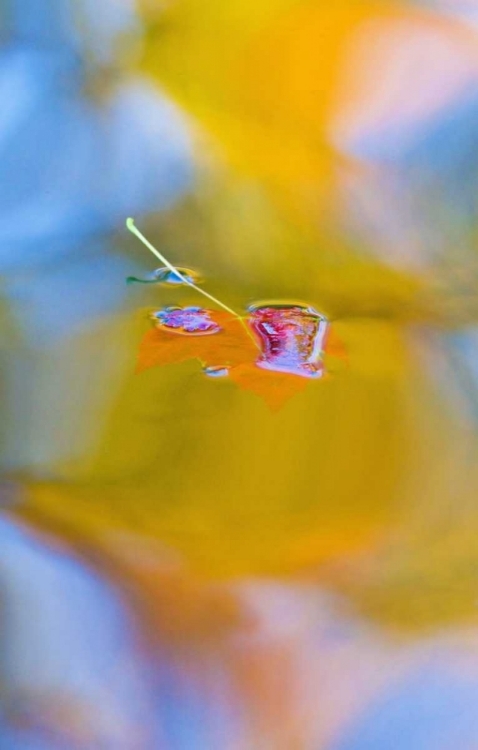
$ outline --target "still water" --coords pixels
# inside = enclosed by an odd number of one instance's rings
[[[478,747],[478,509],[478,369],[476,227],[477,4],[356,2],[308,3],[295,0],[155,4],[108,0],[101,12],[89,2],[59,4],[9,1],[0,4],[4,35],[0,66],[6,113],[0,125],[2,392],[0,515],[0,747],[11,750],[471,750]],[[124,225],[131,213],[157,253],[152,255]]]

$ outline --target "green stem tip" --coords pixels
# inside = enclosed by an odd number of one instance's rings
[[[182,275],[180,271],[165,258],[147,239],[136,226],[133,218],[130,217],[126,219],[126,228],[134,235],[168,268],[186,285],[191,287],[204,296],[225,310],[238,319],[257,348],[258,345],[252,333],[243,318],[238,313],[204,290],[195,285],[194,283]]]

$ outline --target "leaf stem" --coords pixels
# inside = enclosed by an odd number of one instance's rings
[[[237,319],[238,319],[250,338],[252,339],[256,347],[258,347],[258,343],[243,318],[238,313],[204,290],[195,285],[194,283],[181,274],[179,270],[170,263],[147,239],[136,226],[133,218],[129,217],[126,221],[126,228],[134,235],[168,268],[186,285],[191,287],[204,296],[228,312]]]

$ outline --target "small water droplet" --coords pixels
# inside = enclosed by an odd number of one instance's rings
[[[174,271],[167,267],[161,267],[149,274],[143,279],[131,276],[127,278],[127,283],[160,284],[171,286],[177,286],[189,284],[198,284],[202,281],[200,276],[196,271],[182,267],[177,267],[177,270],[185,280],[185,281]]]
[[[218,378],[225,377],[229,375],[229,368],[222,366],[207,366],[203,368],[203,373],[209,377]]]
[[[156,326],[170,332],[185,335],[205,335],[214,334],[220,332],[221,328],[211,317],[211,311],[195,306],[183,307],[169,306],[153,313],[151,316]]]
[[[161,283],[171,285],[180,285],[184,283],[178,274],[168,268],[160,268],[155,271],[154,275],[158,283]],[[201,280],[199,274],[194,270],[182,267],[178,267],[177,269],[186,282],[194,284],[200,283]]]
[[[321,356],[328,323],[325,317],[308,305],[281,303],[252,304],[248,309],[251,314],[249,320],[251,326],[258,336],[261,343],[262,353],[255,364],[263,369],[315,378],[321,377],[324,372]]]

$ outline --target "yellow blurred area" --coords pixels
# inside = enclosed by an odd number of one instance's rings
[[[432,321],[454,326],[465,315],[464,300],[454,298],[453,315],[444,312],[444,294],[438,295],[432,287],[436,284],[433,273],[413,274],[390,267],[368,254],[359,239],[346,234],[332,213],[325,217],[321,227],[299,221],[283,212],[263,185],[248,179],[234,178],[220,166],[201,171],[195,192],[165,216],[153,218],[146,230],[157,245],[166,248],[176,248],[178,262],[185,263],[192,260],[205,276],[208,290],[240,312],[244,312],[248,304],[262,300],[296,300],[312,304],[334,322],[355,317],[393,320],[400,322]],[[198,301],[198,296],[184,292],[180,300],[193,304]],[[152,303],[166,298],[164,294],[158,293],[147,298]]]
[[[25,516],[85,546],[111,553],[111,538],[127,540],[128,534],[164,545],[155,558],[159,570],[172,550],[195,576],[222,578],[315,571],[343,587],[366,610],[378,616],[387,611],[408,611],[410,589],[390,588],[393,605],[373,607],[374,595],[388,589],[374,585],[383,550],[394,538],[408,539],[413,509],[429,486],[428,502],[441,513],[460,490],[437,480],[437,469],[457,424],[457,417],[430,380],[410,343],[419,324],[452,327],[467,317],[467,300],[459,300],[448,316],[441,296],[435,294],[433,270],[412,274],[395,270],[373,257],[341,227],[335,204],[335,178],[344,161],[331,147],[326,134],[330,116],[340,104],[338,90],[343,59],[354,32],[371,18],[398,18],[412,14],[426,22],[427,14],[388,2],[328,2],[212,0],[179,0],[164,5],[144,2],[145,19],[150,23],[143,67],[216,141],[197,140],[210,148],[194,195],[151,225],[158,245],[173,248],[181,263],[198,267],[207,279],[207,289],[239,309],[257,299],[303,299],[329,315],[349,354],[348,367],[331,365],[331,378],[310,385],[275,415],[252,395],[237,391],[232,384],[206,381],[195,362],[133,374],[136,349],[147,324],[142,311],[135,320],[121,317],[111,323],[111,337],[121,337],[128,356],[116,380],[119,393],[84,462],[55,468],[63,481],[30,482]],[[439,552],[424,566],[430,586],[442,576],[450,558]],[[363,576],[352,582],[340,564],[365,560]],[[171,302],[157,290],[138,296],[138,305]],[[451,458],[451,475],[462,470],[463,456]],[[459,613],[474,611],[468,589]],[[439,619],[443,609],[432,604],[425,616]],[[439,451],[430,453],[427,445],[438,434]],[[198,300],[176,291],[180,304]],[[417,531],[418,538],[428,524],[425,511]],[[88,340],[76,355],[90,357]],[[474,474],[465,495],[478,490]],[[415,609],[408,620],[418,623],[423,615]],[[413,579],[414,556],[407,560]],[[139,557],[130,567],[142,569]]]
[[[158,368],[129,377],[116,404],[100,446],[89,466],[65,468],[66,483],[40,484],[31,488],[29,513],[38,513],[54,525],[79,538],[107,539],[113,530],[130,530],[158,540],[181,553],[194,570],[220,577],[250,573],[289,572],[374,542],[395,516],[396,482],[404,468],[405,440],[400,413],[401,395],[411,367],[396,324],[365,321],[340,324],[340,334],[349,351],[350,365],[323,382],[313,383],[275,415],[255,396],[237,391],[233,384],[206,381],[196,362]]]
[[[452,18],[391,0],[336,0],[332,3],[295,0],[210,2],[205,4],[197,0],[175,0],[165,6],[144,2],[145,16],[150,25],[143,62],[144,69],[213,136],[230,165],[240,173],[263,181],[274,191],[283,211],[316,212],[320,204],[331,199],[327,192],[333,186],[337,168],[346,160],[330,144],[330,122],[338,116],[361,118],[360,106],[369,98],[383,89],[381,65],[377,55],[383,55],[385,70],[387,49],[380,46],[380,34],[398,28],[410,33],[438,34],[457,48],[472,50],[476,42],[469,29]],[[410,92],[410,106],[417,108],[421,105]],[[347,168],[361,168],[348,163]]]
[[[154,11],[155,5],[146,3],[146,18],[155,21],[147,39],[144,68],[216,137],[232,165],[247,174],[266,181],[275,188],[285,192],[289,201],[301,205],[311,187],[324,189],[323,179],[329,179],[333,156],[326,139],[325,128],[335,101],[341,56],[352,32],[372,15],[392,13],[395,3],[339,0],[333,3],[315,3],[296,0],[277,0],[270,2],[215,1],[207,4],[194,0],[178,0]]]
[[[355,746],[399,750],[422,746],[474,747],[477,685],[478,387],[477,134],[478,30],[462,10],[478,3],[395,0],[126,0],[84,4],[93,23],[63,31],[63,11],[56,1],[46,3],[45,34],[32,42],[30,111],[21,86],[12,98],[21,136],[10,154],[9,108],[6,119],[7,193],[20,233],[5,231],[6,269],[1,299],[4,475],[0,482],[0,600],[5,645],[0,672],[0,746],[110,747],[116,750],[328,750]],[[265,314],[258,371],[232,357],[234,319],[207,345],[219,361],[190,360],[138,370],[138,356],[145,334],[158,324],[149,341],[160,362],[166,337],[191,331],[173,306],[215,306],[217,301],[244,318],[258,305],[302,304],[315,310],[286,310],[284,328]],[[25,32],[4,47],[13,89],[21,79],[22,57],[37,19],[24,6]],[[44,154],[38,145],[55,121],[50,159],[33,163],[38,205],[16,174],[24,156]],[[264,384],[305,383],[277,412],[245,385]],[[179,283],[173,268],[189,269],[207,295]],[[50,65],[58,71],[58,112],[51,102]],[[308,357],[299,373],[318,377],[290,378],[290,360]],[[55,22],[70,42],[52,54]],[[187,358],[191,339],[182,334],[170,347],[171,362],[178,339]],[[169,284],[157,283],[160,262],[169,266]],[[222,377],[207,377],[202,365],[216,365]]]

